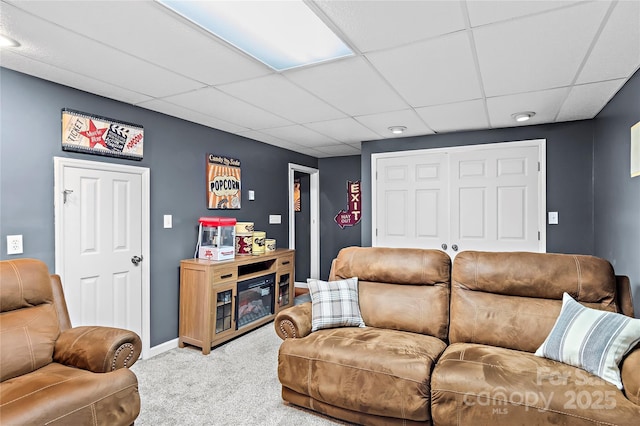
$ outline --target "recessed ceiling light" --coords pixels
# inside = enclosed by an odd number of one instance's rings
[[[0,34],[0,48],[11,47],[19,47],[20,43],[13,39],[4,35]]]
[[[401,134],[405,132],[407,128],[404,126],[392,126],[387,129],[390,131],[394,134]]]
[[[198,1],[160,0],[160,3],[272,68],[279,71],[353,55],[352,51],[302,0],[288,1]]]
[[[528,111],[526,112],[521,112],[513,114],[512,113],[512,117],[515,121],[519,122],[523,122],[527,121],[533,117],[534,115],[535,117],[535,112]]]

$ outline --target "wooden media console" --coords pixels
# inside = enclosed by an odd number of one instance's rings
[[[239,256],[232,260],[220,261],[212,261],[204,259],[185,259],[180,262],[179,348],[188,344],[202,348],[203,354],[209,354],[211,348],[273,320],[278,311],[293,305],[294,293],[294,250],[286,249],[278,249],[264,254]]]

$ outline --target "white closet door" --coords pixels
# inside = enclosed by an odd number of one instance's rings
[[[453,248],[457,246],[459,250],[512,251],[539,251],[538,228],[538,213],[539,209],[538,190],[538,147],[511,147],[451,153],[450,159],[451,171],[450,178],[452,223],[450,240]]]
[[[379,158],[377,165],[378,172],[376,206],[378,216],[377,233],[377,245],[391,247],[412,247],[439,248],[447,241],[449,232],[448,162],[446,153],[428,155]]]
[[[453,258],[458,252],[468,250],[499,251],[545,251],[544,241],[540,239],[545,217],[544,174],[538,169],[544,153],[544,140],[517,142],[431,150],[410,151],[374,156],[374,179],[373,184],[374,202],[372,242],[374,246],[431,248],[443,249]]]

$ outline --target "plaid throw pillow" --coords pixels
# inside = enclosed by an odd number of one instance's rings
[[[583,369],[623,389],[618,366],[625,354],[631,350],[640,340],[640,319],[635,319],[616,313],[602,311],[585,307],[576,301],[568,294],[564,292],[563,299],[563,305],[559,316],[549,335],[534,355],[562,362]]]
[[[308,279],[308,284],[312,302],[312,332],[322,329],[340,327],[366,327],[361,315],[358,303],[358,282],[357,277],[347,279],[330,282],[312,279]]]

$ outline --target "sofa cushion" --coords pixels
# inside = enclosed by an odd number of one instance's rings
[[[477,344],[457,343],[449,345],[440,358],[432,375],[431,389],[432,395],[432,416],[434,424],[443,425],[477,424],[477,419],[484,419],[482,424],[501,425],[525,424],[530,425],[560,424],[565,425],[606,424],[627,425],[636,424],[640,414],[640,407],[632,403],[613,385],[581,369],[525,352]]]
[[[2,261],[0,264],[0,312],[5,312],[24,308],[28,308],[42,304],[51,303],[53,299],[53,295],[50,276],[46,264],[40,261],[33,259],[17,259],[9,261]]]
[[[349,247],[341,250],[333,262],[330,276],[331,280],[358,277],[360,311],[367,326],[399,330],[431,335],[443,340],[447,339],[449,319],[450,257],[443,251],[420,249],[373,247]]]
[[[590,256],[561,254],[510,252],[497,253],[468,251],[456,255],[452,271],[449,340],[453,343],[478,343],[530,352],[534,353],[548,335],[561,311],[563,293],[567,292],[583,305],[602,310],[616,312],[616,278],[611,265],[605,260]]]
[[[338,327],[364,327],[365,325],[360,312],[358,301],[358,277],[351,277],[353,278],[329,282],[313,279],[308,279],[308,285],[312,302],[312,332],[322,329]]]
[[[431,372],[436,361],[446,346],[444,342],[432,336],[368,327],[363,329],[357,328],[340,328],[321,330],[302,338],[284,340],[279,350],[278,375],[283,387],[326,404],[362,413],[418,421],[428,421],[430,417],[430,395],[429,384]]]
[[[140,411],[140,401],[135,373],[127,369],[120,369],[112,372],[100,374],[52,363],[44,367],[27,374],[0,383],[0,410],[3,424],[14,425],[58,424],[63,425],[117,425],[132,424]]]
[[[52,362],[55,342],[60,333],[58,319],[53,303],[46,303],[34,307],[20,309],[2,313],[2,318],[0,322],[0,375],[2,381],[31,372]]]
[[[563,305],[559,316],[553,328],[544,343],[538,349],[534,355],[548,358],[581,368],[604,379],[622,389],[619,366],[624,355],[640,341],[640,319],[633,319],[620,314],[591,309],[583,306],[566,293],[563,297]]]

